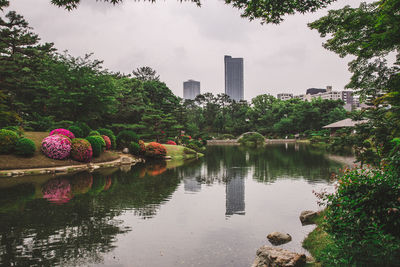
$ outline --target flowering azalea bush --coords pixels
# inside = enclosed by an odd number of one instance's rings
[[[102,139],[103,138],[105,142],[106,147],[105,145],[106,150],[110,150],[112,148],[112,144],[110,139],[109,137],[105,135],[101,135]]]
[[[42,152],[48,157],[54,159],[63,159],[67,158],[70,154],[71,148],[71,141],[69,138],[62,135],[56,134],[54,134],[47,137],[42,140],[41,149]]]
[[[14,150],[17,143],[19,137],[18,136],[16,132],[9,130],[3,129],[1,130],[0,131],[0,154],[6,154],[10,153]]]
[[[116,137],[113,132],[113,131],[110,130],[105,128],[101,128],[97,130],[101,135],[105,135],[109,137],[111,142],[112,149],[116,149]]]
[[[71,139],[74,139],[75,137],[75,135],[70,131],[66,129],[60,128],[59,129],[55,129],[50,132],[49,134],[50,136],[56,134],[63,135]]]
[[[77,161],[84,162],[88,162],[92,159],[93,153],[92,147],[89,141],[80,138],[76,138],[71,141],[71,150],[70,152],[71,158]]]
[[[165,146],[156,142],[150,142],[146,147],[146,154],[145,152],[146,157],[155,158],[162,158],[166,156],[167,152]]]
[[[176,142],[172,141],[173,140],[168,140],[166,143],[166,144],[171,145],[177,145]]]

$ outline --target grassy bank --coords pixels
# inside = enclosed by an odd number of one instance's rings
[[[202,153],[199,153],[189,148],[183,146],[177,145],[169,145],[165,144],[164,146],[166,147],[167,152],[167,156],[171,157],[173,160],[192,159],[204,156]]]
[[[0,155],[0,170],[23,169],[37,168],[56,167],[74,165],[79,165],[83,163],[69,159],[63,160],[57,160],[51,159],[47,157],[40,151],[42,139],[48,136],[48,132],[25,132],[25,137],[26,137],[34,141],[37,149],[33,157],[23,157],[11,154],[7,155]],[[119,155],[117,153],[109,151],[104,151],[99,157],[93,158],[92,162],[96,163],[103,162],[111,161],[119,158]]]

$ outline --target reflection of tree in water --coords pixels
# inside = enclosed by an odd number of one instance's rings
[[[35,187],[31,184],[20,184],[22,185],[15,186],[11,188],[0,188],[0,214],[10,212],[20,211],[24,210],[25,205],[27,201],[34,199],[35,195]]]

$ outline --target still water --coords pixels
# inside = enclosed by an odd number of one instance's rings
[[[0,266],[191,266],[250,266],[259,247],[269,243],[265,236],[272,231],[282,231],[291,234],[293,239],[290,243],[280,246],[294,251],[303,252],[301,242],[314,226],[302,226],[298,218],[301,211],[318,209],[313,191],[331,187],[330,178],[342,165],[327,154],[307,146],[291,145],[270,145],[264,148],[246,148],[235,146],[222,146],[208,147],[206,158],[189,162],[154,162],[134,167],[130,170],[108,169],[92,173],[84,172],[69,176],[55,176],[24,177],[0,180]]]

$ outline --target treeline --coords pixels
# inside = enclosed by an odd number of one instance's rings
[[[67,128],[77,121],[86,123],[92,128],[107,127],[117,132],[126,129],[133,130],[143,138],[160,140],[175,137],[183,130],[188,134],[198,137],[208,134],[230,134],[236,136],[248,131],[257,131],[266,135],[281,136],[299,133],[309,130],[318,130],[324,125],[347,117],[341,101],[315,100],[311,102],[304,102],[299,100],[281,101],[269,95],[259,95],[249,103],[245,101],[237,102],[233,101],[225,94],[214,95],[210,93],[199,95],[194,101],[190,100],[185,101],[174,95],[166,85],[160,81],[155,71],[148,67],[139,68],[130,75],[112,72],[103,67],[103,62],[92,58],[91,54],[80,57],[71,56],[67,52],[59,53],[52,43],[41,43],[38,35],[33,32],[24,17],[12,11],[0,18],[0,128],[12,125],[22,125],[26,130],[43,131],[56,128]]]

